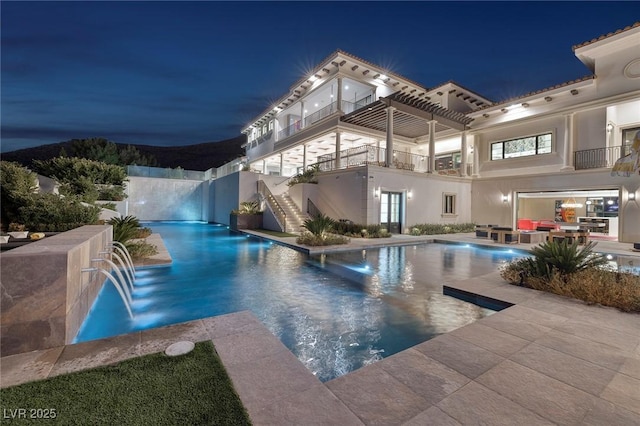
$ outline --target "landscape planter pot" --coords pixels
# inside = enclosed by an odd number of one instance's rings
[[[230,214],[230,229],[234,230],[245,229],[258,229],[262,228],[263,222],[263,214],[242,214],[240,215]]]
[[[28,234],[28,231],[15,231],[13,232],[8,232],[8,233],[12,238],[19,239],[23,239],[27,238]]]
[[[3,243],[8,243],[9,239],[9,235],[4,235],[0,236],[0,243],[5,244]]]

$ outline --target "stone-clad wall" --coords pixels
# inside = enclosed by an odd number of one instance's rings
[[[90,225],[55,235],[0,254],[0,287],[0,352],[2,356],[59,346],[72,342],[94,301],[104,281],[104,276],[94,272],[81,272],[83,268],[99,266],[109,270],[106,264],[97,265],[90,260],[101,257],[100,253],[112,242],[112,227],[108,225]]]

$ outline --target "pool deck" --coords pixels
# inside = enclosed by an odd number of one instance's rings
[[[173,342],[212,340],[254,424],[259,425],[359,425],[363,424],[452,425],[480,424],[493,425],[569,425],[640,425],[640,315],[623,313],[614,309],[588,305],[575,300],[506,284],[497,271],[483,276],[445,283],[449,287],[512,303],[512,307],[420,344],[339,378],[322,383],[261,323],[248,311],[225,315],[78,344],[0,358],[1,387],[107,364],[163,350]],[[379,245],[402,244],[442,240],[501,246],[466,234],[456,235],[382,239]],[[602,241],[597,246],[598,251],[627,255],[640,261],[640,253],[630,251],[631,244]],[[351,239],[351,250],[372,247],[372,240]],[[531,245],[519,244],[503,247],[525,249]]]

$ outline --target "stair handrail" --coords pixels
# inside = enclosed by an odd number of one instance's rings
[[[275,197],[271,192],[266,183],[262,180],[257,180],[257,192],[262,196],[266,203],[274,214],[274,218],[275,217],[283,232],[286,232],[286,214],[284,210],[277,201]]]

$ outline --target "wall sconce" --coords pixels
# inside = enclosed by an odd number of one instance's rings
[[[374,188],[374,196],[375,198],[379,198],[380,194],[380,189],[378,188]]]
[[[614,127],[613,123],[609,122],[606,127],[607,132],[611,133],[613,131]]]
[[[503,203],[507,203],[509,199],[508,200],[508,195],[503,195],[502,194],[501,199]]]
[[[635,192],[630,192],[628,195],[628,199],[630,200],[634,200],[636,199]]]
[[[408,191],[407,193],[407,197],[408,199],[412,199],[412,191]]]

